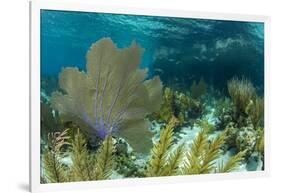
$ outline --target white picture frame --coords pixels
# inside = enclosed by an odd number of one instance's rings
[[[193,181],[204,181],[217,180],[234,179],[249,178],[264,177],[270,175],[270,147],[269,138],[270,134],[269,119],[270,115],[268,107],[269,107],[269,83],[268,74],[270,66],[270,18],[266,16],[218,13],[200,12],[177,10],[148,9],[133,7],[120,7],[116,6],[112,7],[106,6],[101,6],[90,3],[82,3],[78,1],[67,2],[53,1],[46,0],[44,1],[34,1],[30,2],[30,87],[30,191],[33,192],[67,190],[91,188],[130,186],[138,186],[152,184],[181,183],[185,183]],[[217,174],[165,177],[129,179],[82,182],[77,182],[54,184],[40,184],[40,9],[91,12],[95,12],[138,15],[161,16],[167,16],[187,18],[195,18],[220,20],[243,21],[264,22],[264,51],[265,81],[265,165],[265,170],[261,171],[237,173]]]

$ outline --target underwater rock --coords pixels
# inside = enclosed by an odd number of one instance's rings
[[[259,153],[254,153],[249,157],[248,162],[246,166],[248,172],[249,171],[259,171],[263,170],[263,162],[261,158],[258,154]]]
[[[58,111],[65,121],[73,121],[77,123],[81,129],[87,130],[89,136],[99,136],[102,140],[109,134],[123,137],[133,146],[135,150],[142,152],[149,150],[152,144],[151,139],[151,133],[148,131],[149,123],[144,117],[152,113],[159,110],[162,100],[162,84],[158,76],[146,81],[147,70],[142,70],[138,68],[143,53],[143,49],[133,42],[129,48],[120,49],[114,44],[110,38],[103,38],[92,45],[87,54],[87,72],[80,71],[76,68],[69,67],[64,69],[60,75],[59,80],[59,85],[63,92],[58,91],[53,93],[51,100],[52,107]]]
[[[115,149],[117,154],[127,154],[128,152],[128,145],[125,141],[124,139],[119,138],[115,144]]]
[[[255,151],[255,147],[257,140],[257,132],[252,128],[254,127],[248,126],[249,127],[244,127],[240,128],[237,134],[236,141],[236,146],[240,152],[241,151],[247,150],[246,155],[246,157],[248,157]]]
[[[189,104],[190,106],[190,110],[189,108],[188,114],[190,118],[196,118],[200,117],[203,113],[203,105],[199,100],[191,99]]]
[[[225,146],[226,144],[225,150],[232,148],[236,148],[236,143],[237,145],[236,141],[238,130],[238,129],[235,123],[234,122],[230,122],[226,127],[225,129],[226,131],[226,141]]]
[[[119,139],[115,139],[115,150],[114,157],[115,165],[114,167],[117,173],[122,176],[127,177],[144,177],[144,168],[145,164],[144,163],[140,164],[138,163],[142,163],[137,161],[138,159],[142,159],[141,155],[137,157],[136,152],[135,152],[131,150],[129,145],[124,139],[120,138]]]

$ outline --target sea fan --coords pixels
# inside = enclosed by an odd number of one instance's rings
[[[89,128],[89,134],[98,136],[103,139],[109,134],[120,135],[128,140],[131,145],[141,151],[146,149],[147,144],[151,144],[151,140],[148,129],[148,123],[144,116],[160,109],[162,94],[162,86],[159,76],[149,80],[145,80],[147,75],[147,70],[138,68],[144,50],[133,41],[129,48],[119,49],[116,47],[110,38],[103,38],[92,45],[87,54],[87,73],[80,71],[76,68],[65,68],[60,75],[59,84],[63,92],[56,92],[52,94],[51,102],[54,109],[58,110],[64,120],[75,121],[82,128]]]

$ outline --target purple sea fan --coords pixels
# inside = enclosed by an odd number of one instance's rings
[[[106,135],[111,134],[123,136],[137,151],[145,152],[151,143],[151,136],[148,130],[149,123],[145,118],[145,116],[159,109],[162,101],[162,84],[158,76],[146,81],[147,70],[138,68],[144,50],[133,41],[129,48],[120,49],[116,47],[110,38],[103,38],[92,45],[87,54],[87,73],[80,71],[76,68],[65,68],[60,75],[59,82],[60,87],[64,92],[54,92],[51,99],[52,107],[58,111],[64,119],[76,122],[82,129],[87,128],[91,136],[96,135],[103,139]]]

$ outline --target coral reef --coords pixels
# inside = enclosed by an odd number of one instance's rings
[[[94,157],[90,155],[90,153],[87,147],[86,139],[84,137],[80,132],[79,128],[76,134],[73,139],[72,139],[70,148],[72,164],[71,171],[71,173],[73,181],[84,181],[93,180],[94,178]]]
[[[198,83],[197,84],[194,80],[190,88],[191,96],[192,98],[197,100],[201,97],[206,93],[206,88],[207,86],[203,78],[202,77]]]
[[[194,118],[195,119],[200,117],[203,113],[204,108],[202,102],[198,100],[194,99],[190,99],[190,107],[188,113],[188,114],[190,118]]]
[[[244,78],[240,80],[238,78],[234,78],[229,81],[228,82],[227,87],[228,85],[228,91],[234,105],[235,109],[236,116],[238,119],[240,115],[246,113],[246,109],[251,100],[252,100],[255,98],[256,94],[255,88],[254,87],[250,81]]]
[[[243,161],[245,155],[245,151],[241,151],[239,152],[228,160],[226,163],[221,162],[218,167],[217,173],[225,173],[230,172],[238,168],[239,167],[239,163],[242,161]]]
[[[249,116],[254,127],[255,128],[260,127],[258,126],[263,126],[264,108],[264,100],[262,98],[256,97],[255,99],[250,101],[246,108],[246,112],[248,116]]]
[[[51,107],[47,104],[43,102],[41,102],[40,105],[40,116],[41,114],[40,121],[41,129],[40,131],[41,135],[41,139],[43,142],[47,142],[48,140],[48,135],[49,133],[58,132],[62,131],[63,127],[63,124],[58,114],[59,113],[54,112]]]
[[[43,177],[45,182],[53,183],[60,182],[64,182],[68,181],[67,167],[61,162],[61,160],[65,155],[65,151],[62,147],[68,144],[67,140],[69,139],[69,136],[67,136],[67,130],[66,130],[62,132],[58,132],[50,133],[48,137],[48,149],[44,152],[42,157],[43,161],[44,175]]]
[[[235,148],[239,151],[245,151],[245,158],[248,160],[256,151],[257,153],[256,147],[260,137],[258,130],[259,128],[263,128],[264,106],[263,98],[259,97],[256,93],[256,90],[250,81],[244,78],[240,80],[236,78],[232,78],[228,83],[228,91],[231,98],[231,104],[227,98],[217,102],[217,107],[215,112],[216,118],[217,116],[216,128],[220,130],[225,129],[226,137],[225,149]]]
[[[156,119],[157,121],[162,122],[168,123],[171,118],[175,117],[179,120],[178,125],[182,125],[186,122],[187,118],[187,115],[189,107],[189,98],[184,94],[180,92],[176,91],[174,91],[170,88],[166,87],[164,90],[163,98],[163,102],[161,106],[159,111],[155,112],[150,116],[152,119]]]
[[[159,140],[154,146],[151,153],[151,157],[148,164],[146,175],[152,177],[159,176],[182,175],[199,174],[203,174],[221,172],[228,172],[235,171],[239,165],[240,162],[244,160],[245,151],[239,152],[230,159],[225,163],[221,162],[218,168],[215,163],[218,159],[222,152],[222,148],[225,142],[226,134],[225,132],[220,135],[215,139],[210,142],[207,134],[207,130],[203,129],[201,131],[193,142],[190,151],[186,152],[186,148],[184,144],[180,144],[173,148],[174,144],[173,129],[175,127],[177,120],[176,118],[172,118],[165,128],[161,131]]]
[[[40,83],[36,88],[40,88],[40,128],[31,128],[40,130],[40,179],[42,184],[49,183],[75,182],[168,176],[212,174],[229,172],[264,171],[267,153],[265,148],[267,131],[264,118],[266,111],[264,68],[264,24],[255,22],[236,22],[177,18],[111,14],[94,14],[78,12],[67,12],[42,10],[41,24]]]
[[[172,117],[176,117],[179,121],[177,126],[181,126],[189,122],[193,122],[193,119],[200,117],[203,113],[204,108],[199,96],[197,99],[195,99],[181,92],[172,90],[171,88],[165,87],[163,97],[163,101],[159,111],[154,112],[150,117],[152,120],[156,120],[159,122],[163,122],[168,123],[169,121]],[[199,85],[203,84],[205,83],[199,83],[201,84]],[[196,85],[195,88],[197,89]],[[196,92],[198,91],[193,91]],[[201,93],[202,94],[205,92]]]
[[[236,148],[241,151],[247,150],[246,151],[246,157],[249,157],[255,150],[255,146],[257,142],[257,133],[255,129],[254,131],[254,128],[250,126],[245,127],[239,128],[236,138]]]
[[[95,163],[95,180],[102,180],[107,179],[111,176],[113,169],[113,154],[114,148],[112,140],[112,136],[108,135],[107,135],[104,141],[102,146],[99,150],[96,156]]]
[[[97,152],[95,156],[87,149],[86,141],[83,135],[79,132],[79,128],[73,140],[69,138],[68,129],[62,132],[50,133],[49,138],[49,147],[44,150],[43,157],[43,173],[41,177],[43,182],[49,183],[64,182],[80,181],[91,180],[101,180],[108,179],[111,175],[113,171],[113,155],[114,149],[112,137],[109,135],[104,139],[103,143]],[[70,161],[63,160],[68,156],[70,159]]]
[[[145,168],[143,163],[138,161],[138,159],[142,156],[138,156],[129,146],[124,139],[120,138],[115,140],[115,148],[116,150],[114,154],[114,167],[117,172],[121,175],[125,177],[145,177],[144,172]]]
[[[207,119],[201,119],[196,122],[196,123],[200,128],[204,128],[204,130],[208,133],[213,133],[216,129],[215,125],[211,124],[212,123],[209,123]]]
[[[173,116],[165,128],[161,131],[160,136],[159,142],[155,144],[151,152],[151,158],[148,164],[147,174],[146,175],[151,177],[155,176],[159,176],[174,175],[177,173],[177,169],[180,162],[181,162],[183,154],[183,146],[182,146],[172,153],[170,152],[173,142],[173,129],[177,123],[179,121],[174,117]]]
[[[52,107],[58,111],[65,121],[69,120],[75,122],[83,129],[88,128],[89,135],[96,135],[103,139],[110,134],[124,137],[137,150],[143,152],[149,148],[151,143],[150,134],[148,130],[149,122],[143,117],[159,110],[161,104],[162,94],[162,85],[159,77],[155,77],[149,80],[145,80],[147,74],[147,70],[137,69],[144,51],[134,41],[129,48],[122,49],[118,49],[109,38],[104,38],[93,44],[87,54],[87,73],[79,71],[77,68],[65,68],[60,75],[59,80],[59,85],[63,92],[54,92],[51,99]],[[141,143],[137,139],[141,139]],[[137,137],[142,135],[142,138]]]
[[[220,153],[220,149],[223,145],[225,141],[225,135],[224,133],[222,134],[209,144],[207,135],[205,130],[202,130],[198,135],[198,136],[193,143],[190,151],[187,155],[187,160],[185,163],[183,170],[183,174],[204,174],[214,172],[216,168],[215,169],[214,161],[219,158]]]
[[[262,166],[264,170],[264,128],[261,128],[261,127],[257,129],[257,141],[255,145],[255,152],[259,153],[258,154],[258,158],[259,156],[261,160],[263,165]]]

